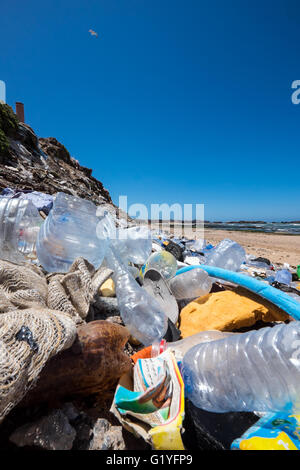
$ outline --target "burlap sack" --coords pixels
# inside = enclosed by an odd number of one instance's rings
[[[0,260],[0,422],[15,405],[20,401],[35,382],[48,359],[60,351],[71,346],[76,336],[76,325],[84,322],[100,286],[111,276],[112,271],[106,268],[100,268],[97,272],[92,265],[82,258],[78,258],[73,264],[68,274],[52,274],[47,276],[37,267],[33,265],[26,266]]]
[[[73,343],[76,337],[76,325],[70,316],[61,312],[48,309],[43,309],[31,308],[33,309],[17,310],[0,315],[0,423],[7,413],[21,400],[28,390],[35,382],[39,374],[49,358],[53,356],[62,350],[70,347]]]

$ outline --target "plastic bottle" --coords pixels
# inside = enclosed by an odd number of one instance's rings
[[[132,263],[140,266],[144,264],[150,255],[152,250],[152,238],[151,231],[145,226],[137,226],[126,228],[116,228],[116,226],[112,216],[104,207],[98,206],[97,211],[97,215],[100,219],[97,228],[97,236],[101,239],[104,235],[109,241],[110,245],[114,248],[125,265]]]
[[[99,219],[96,215],[97,206],[90,201],[79,198],[62,193],[58,193],[55,199],[53,207],[49,215],[42,225],[37,240],[37,254],[40,262],[45,269],[49,272],[67,272],[74,261],[77,257],[81,256],[88,260],[96,269],[101,265],[106,251],[107,243],[105,237],[101,239],[96,233],[98,223]]]
[[[234,335],[239,333],[223,332],[216,330],[208,330],[199,332],[193,335],[178,341],[169,343],[164,339],[160,342],[156,342],[152,344],[151,357],[156,357],[167,349],[172,349],[177,351],[183,356],[193,347],[204,342],[216,341],[217,340],[222,339],[230,335]]]
[[[259,268],[267,269],[269,270],[271,266],[271,265],[263,261],[262,262],[262,258],[260,259],[253,256],[255,255],[246,255],[246,259],[245,261],[247,266],[251,266]]]
[[[17,263],[35,257],[35,251],[37,235],[43,220],[36,208],[30,200],[5,197],[0,197],[0,258]]]
[[[282,269],[277,271],[275,277],[275,281],[283,284],[290,285],[292,281],[292,276],[291,272],[286,269]]]
[[[112,245],[118,252],[122,259],[126,264],[130,262],[136,264],[140,266],[144,264],[150,255],[152,250],[152,241],[151,232],[146,227],[140,226],[142,227],[132,227],[125,229],[119,229],[116,233],[116,238],[111,240]]]
[[[196,406],[208,411],[218,412],[246,411],[300,413],[300,322],[296,321],[288,324],[277,325],[272,328],[265,328],[235,335],[220,340],[198,345],[190,349],[183,358],[183,373],[187,396]]]
[[[246,260],[246,253],[243,247],[237,243],[229,239],[224,239],[216,246],[206,253],[206,260],[204,264],[214,266],[233,271],[239,271],[242,263]]]
[[[185,247],[190,250],[194,250],[196,252],[203,252],[207,244],[205,239],[200,239],[196,240],[190,240],[185,243]]]
[[[124,323],[131,334],[146,346],[148,346],[156,341],[160,341],[166,333],[168,324],[167,317],[156,300],[144,289],[138,284],[129,272],[113,247],[109,245],[105,260],[107,266],[114,271],[113,278],[116,288],[116,294],[121,317]]]
[[[149,257],[145,265],[142,267],[141,272],[142,276],[148,269],[156,269],[161,273],[164,278],[169,279],[173,277],[176,273],[177,269],[177,262],[174,256],[170,253],[164,250],[163,251],[154,253]]]
[[[180,300],[183,299],[193,299],[205,295],[210,292],[213,282],[207,273],[207,272],[199,268],[195,268],[190,270],[176,276],[171,279],[169,283],[172,292],[176,299]]]
[[[266,277],[265,278],[270,284],[274,282],[275,280],[275,273],[276,275],[275,271],[271,270],[266,270],[266,274],[265,272]]]

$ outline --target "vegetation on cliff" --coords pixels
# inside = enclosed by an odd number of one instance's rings
[[[17,134],[18,130],[18,124],[19,122],[17,117],[10,106],[6,104],[0,104],[0,156],[7,156],[9,152],[9,137],[13,137]]]

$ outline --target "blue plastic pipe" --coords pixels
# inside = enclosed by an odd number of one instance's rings
[[[233,283],[243,287],[257,294],[276,305],[296,320],[300,320],[300,302],[291,297],[284,292],[254,278],[248,276],[244,274],[235,272],[212,266],[202,265],[194,265],[181,268],[175,273],[178,275],[195,268],[200,268],[204,270],[212,277],[219,278]]]

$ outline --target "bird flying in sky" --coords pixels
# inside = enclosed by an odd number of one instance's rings
[[[89,33],[93,36],[98,37],[98,33],[91,29],[89,29]]]

